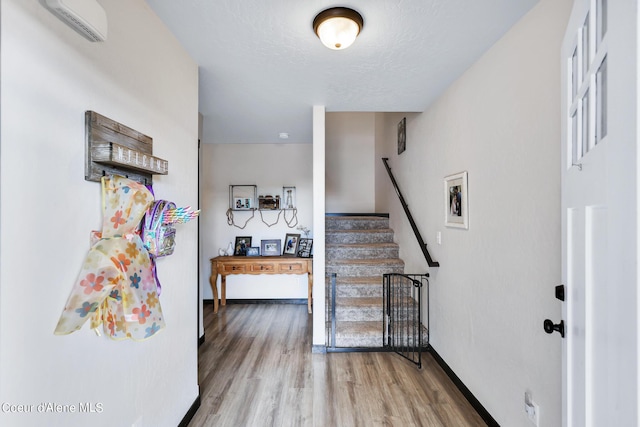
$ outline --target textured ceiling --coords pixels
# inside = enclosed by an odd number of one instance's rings
[[[539,0],[352,0],[337,4],[323,0],[145,0],[199,65],[199,110],[204,116],[203,143],[308,143],[312,141],[312,106],[323,104],[328,112],[422,112],[458,77]],[[353,46],[341,51],[333,51],[323,46],[312,30],[312,22],[317,13],[332,6],[350,7],[360,12],[365,21],[363,30]],[[278,139],[281,132],[289,132],[289,140]]]

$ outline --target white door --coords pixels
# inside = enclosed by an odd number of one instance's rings
[[[638,426],[638,301],[637,278],[638,208],[637,185],[637,83],[638,79],[637,52],[637,0],[575,0],[562,48],[562,195],[562,242],[563,282],[566,287],[563,316],[566,335],[563,344],[563,427]]]

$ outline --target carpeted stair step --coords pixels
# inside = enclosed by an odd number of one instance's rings
[[[383,331],[384,325],[379,321],[344,321],[336,324],[335,343],[335,347],[368,348],[379,348],[384,347],[384,338]],[[402,340],[398,339],[394,344],[396,346],[413,347],[419,343],[413,341],[413,335]],[[428,341],[428,331],[426,327],[422,326],[422,345],[426,348]],[[327,330],[331,333],[331,329],[330,322],[328,322]],[[331,346],[331,337],[329,336],[328,341]]]
[[[363,296],[354,297],[350,296],[346,297],[337,296],[336,299],[336,319],[340,321],[381,321],[384,313],[383,302],[383,296],[361,297]],[[395,296],[393,297],[396,308],[392,314],[396,321],[402,322],[413,318],[417,315],[409,309],[414,306],[415,301],[410,297],[401,297]],[[331,316],[332,304],[331,295],[328,295],[326,299],[327,312],[329,317]]]
[[[402,273],[404,270],[404,263],[401,259],[393,258],[388,259],[383,259],[367,260],[355,259],[327,260],[326,267],[326,274],[336,273],[338,277],[343,276],[354,276],[358,277],[367,276],[381,276],[386,273]]]
[[[383,346],[383,322],[379,320],[377,321],[346,321],[340,322],[337,326],[335,337],[336,339],[336,347],[371,348],[379,348]]]
[[[383,314],[382,297],[344,297],[336,299],[336,319],[338,322],[351,321],[376,321],[381,322],[383,318]]]
[[[407,334],[407,331],[400,331],[402,332],[396,335],[390,334],[391,344],[396,347],[402,347],[417,348],[418,344],[418,336],[414,336],[412,332]],[[429,341],[428,330],[424,325],[421,325],[422,339],[422,344],[423,348],[428,346]]]
[[[369,259],[392,258],[398,258],[399,254],[399,247],[396,243],[390,242],[385,242],[381,243],[369,243],[347,244],[326,244],[326,258],[330,260],[339,259]]]
[[[382,282],[382,276],[367,276],[363,277],[343,276],[336,276],[336,292],[337,298],[346,297],[382,297],[383,293]]]
[[[362,216],[325,216],[325,230],[335,230],[366,229],[382,229],[389,228],[389,219],[386,217]]]
[[[387,228],[385,229],[373,229],[369,230],[365,229],[351,230],[326,230],[325,234],[326,244],[351,244],[374,243],[392,243],[394,234],[392,230]]]

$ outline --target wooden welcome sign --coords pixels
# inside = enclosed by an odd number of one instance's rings
[[[93,111],[85,111],[85,149],[86,153],[85,166],[85,180],[99,182],[102,176],[109,175],[121,175],[147,185],[151,185],[153,174],[168,175],[168,161],[153,155],[153,142],[152,138]]]

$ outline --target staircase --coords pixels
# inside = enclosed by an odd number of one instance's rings
[[[327,306],[330,311],[331,303],[330,274],[336,272],[336,347],[369,348],[378,348],[383,346],[383,321],[382,276],[386,273],[404,273],[404,263],[399,257],[399,246],[393,242],[394,233],[389,227],[389,221],[387,217],[364,216],[328,216],[325,218],[326,230],[325,234],[326,242]],[[330,339],[331,316],[328,310],[327,334]]]

